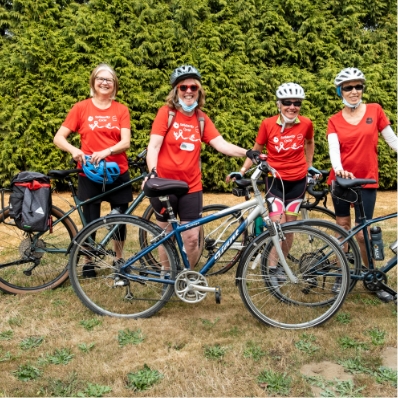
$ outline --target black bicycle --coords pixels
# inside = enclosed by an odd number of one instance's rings
[[[66,212],[56,206],[52,206],[51,213],[52,221],[52,229],[45,232],[29,232],[23,231],[16,226],[14,220],[10,218],[8,202],[9,189],[1,189],[0,232],[0,289],[7,293],[16,294],[37,292],[58,287],[68,278],[68,259],[66,254],[73,238],[78,233],[78,228],[70,216],[76,211],[83,227],[87,224],[82,211],[82,206],[116,193],[121,189],[126,186],[143,180],[147,174],[145,157],[147,150],[143,150],[135,159],[129,159],[129,166],[131,170],[140,170],[140,175],[109,191],[84,201],[80,201],[77,196],[77,190],[75,186],[75,178],[82,169],[58,170],[53,170],[48,173],[49,178],[68,184],[74,203],[70,205],[70,210]],[[125,214],[132,214],[145,197],[145,193],[141,192],[139,194],[126,210]]]

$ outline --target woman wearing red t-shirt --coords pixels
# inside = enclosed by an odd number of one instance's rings
[[[397,151],[397,137],[391,127],[387,117],[379,104],[364,104],[362,100],[365,78],[364,74],[357,68],[345,68],[337,76],[334,82],[338,96],[342,98],[344,108],[339,112],[331,117],[328,122],[327,132],[332,169],[328,181],[329,185],[335,179],[335,175],[347,178],[373,179],[378,181],[378,164],[377,149],[379,132],[391,148]],[[351,228],[350,203],[338,199],[332,196],[336,217],[337,224],[348,230]],[[362,190],[362,194],[366,218],[372,219],[376,201],[376,191],[378,183],[365,185]],[[356,235],[360,247],[364,264],[368,264],[362,231]],[[393,299],[386,291],[377,292],[378,297],[384,301],[389,301]],[[359,208],[355,203],[355,222],[359,224]],[[340,281],[336,280],[333,290],[337,292],[340,288]]]
[[[90,155],[92,164],[97,164],[103,159],[107,162],[116,162],[120,169],[120,176],[111,184],[104,185],[92,181],[84,175],[78,175],[78,196],[80,200],[85,200],[122,184],[130,179],[126,151],[130,146],[131,133],[130,128],[130,116],[128,108],[114,100],[118,90],[118,81],[115,71],[108,64],[100,64],[93,71],[90,77],[90,94],[92,98],[81,101],[73,106],[54,138],[55,145],[61,149],[70,153],[75,161],[80,165],[85,162],[85,155]],[[129,185],[110,197],[106,197],[106,201],[110,202],[112,209],[117,208],[119,212],[127,211],[128,204],[132,199],[132,187]],[[88,223],[100,217],[101,201],[83,206],[84,217]],[[80,135],[81,143],[81,148],[76,147],[69,143],[67,139],[70,134],[75,132]],[[95,269],[91,266],[85,266],[83,272],[86,277],[95,277]],[[115,245],[117,259],[121,258],[122,245]]]
[[[182,224],[198,219],[202,216],[203,199],[200,162],[201,142],[206,143],[225,155],[241,157],[246,156],[246,150],[225,141],[216,128],[212,121],[202,112],[198,112],[205,104],[205,93],[201,85],[201,76],[197,69],[190,65],[184,65],[175,69],[171,75],[170,81],[172,88],[166,100],[167,104],[160,108],[153,123],[148,146],[147,159],[148,168],[151,172],[149,176],[154,175],[159,177],[184,181],[189,185],[189,191],[186,195],[180,196],[170,195],[170,200],[174,213],[178,215]],[[199,238],[200,227],[196,227],[183,233],[184,246],[192,268],[200,257]],[[168,227],[167,216],[161,215],[163,206],[158,198],[151,198],[151,203],[156,213],[158,225],[164,228]],[[169,110],[176,112],[172,123],[169,127]],[[198,117],[204,117],[204,128],[199,121]]]
[[[321,173],[312,166],[314,150],[313,125],[310,119],[299,115],[302,103],[305,97],[304,89],[298,84],[289,82],[283,84],[276,89],[277,106],[279,111],[278,115],[263,120],[260,126],[253,149],[261,152],[265,147],[268,157],[267,161],[277,172],[276,178],[269,175],[266,179],[266,194],[271,220],[283,223],[296,220],[300,206],[305,196],[308,170],[316,175]],[[287,280],[282,268],[279,268],[276,263],[269,266],[269,271],[272,276],[271,282],[276,285]],[[290,233],[286,238],[286,244],[282,247],[285,255],[291,246],[293,237]],[[252,164],[251,159],[246,159],[239,173],[243,176]],[[227,182],[232,178],[227,177]]]

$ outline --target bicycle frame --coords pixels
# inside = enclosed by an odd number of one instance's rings
[[[121,273],[128,279],[140,281],[150,281],[174,284],[173,280],[154,278],[143,276],[129,275],[127,271],[129,267],[132,268],[132,264],[138,261],[147,254],[165,242],[175,237],[183,262],[185,269],[191,269],[185,252],[181,233],[188,230],[242,210],[253,208],[243,223],[238,226],[227,239],[201,269],[199,273],[203,275],[206,274],[223,254],[258,216],[262,216],[265,224],[269,231],[281,263],[287,275],[293,283],[297,283],[297,278],[293,274],[284,257],[279,241],[280,237],[275,223],[268,217],[268,211],[260,192],[257,187],[256,182],[262,172],[260,168],[257,168],[251,178],[254,190],[255,199],[250,200],[197,220],[181,225],[178,222],[175,218],[170,220],[172,227],[172,231],[168,233],[164,232],[158,236],[158,240],[142,250],[136,255],[126,260],[125,264],[121,268]],[[146,271],[146,274],[159,275],[156,271]],[[166,196],[163,200],[167,200]]]

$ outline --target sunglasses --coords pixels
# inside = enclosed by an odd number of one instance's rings
[[[301,101],[293,101],[285,100],[281,100],[282,105],[287,106],[295,105],[293,106],[297,107],[301,107],[302,103]]]
[[[199,86],[197,85],[180,85],[177,87],[181,90],[179,91],[186,92],[189,88],[192,92],[196,92],[199,88]]]
[[[364,85],[360,84],[358,84],[354,86],[351,85],[340,88],[345,92],[349,92],[353,90],[354,88],[357,91],[362,91],[364,89]]]

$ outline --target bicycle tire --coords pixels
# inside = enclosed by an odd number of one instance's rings
[[[67,249],[72,239],[77,233],[78,229],[70,217],[66,217],[59,222],[55,224],[56,221],[64,217],[65,213],[56,206],[52,206],[51,213],[53,220],[53,227],[52,232],[48,231],[43,233],[28,233],[18,228],[9,216],[9,209],[7,208],[0,212],[0,288],[3,292],[14,294],[34,293],[60,286],[68,277],[68,259],[66,255]],[[8,266],[6,264],[17,261],[21,263]]]
[[[121,226],[125,226],[126,232],[123,248],[123,258],[127,261],[142,249],[138,238],[140,229],[144,229],[147,236],[152,242],[162,231],[159,227],[139,217],[126,215],[113,215],[93,222],[83,229],[74,240],[74,244],[70,254],[69,270],[70,280],[75,293],[85,306],[95,313],[101,315],[124,318],[146,318],[155,314],[167,303],[174,291],[174,285],[155,282],[161,277],[159,269],[162,262],[159,256],[159,251],[163,250],[163,257],[169,264],[168,278],[173,281],[176,277],[179,260],[175,247],[171,242],[167,241],[151,252],[152,260],[156,259],[157,263],[155,268],[152,261],[147,261],[147,257],[143,257],[134,264],[129,264],[128,273],[124,273],[115,261],[115,244],[122,241],[118,234]],[[87,266],[88,258],[95,273],[94,277],[89,277],[83,267]],[[154,280],[137,281],[141,277],[150,277]]]
[[[286,261],[298,282],[291,282],[288,276],[282,284],[270,274],[269,266],[278,264],[278,258],[274,256],[273,243],[267,230],[252,242],[244,252],[237,271],[236,280],[241,297],[246,307],[256,319],[268,325],[285,329],[303,329],[320,325],[328,320],[339,310],[348,292],[349,284],[349,272],[347,263],[343,252],[337,243],[327,235],[312,227],[284,224],[281,227],[284,234],[295,234]],[[337,272],[341,275],[342,280],[341,289],[338,293],[333,293],[332,288]],[[282,249],[287,241],[282,242]],[[330,254],[326,259],[325,253]]]
[[[334,212],[324,207],[319,206],[311,207],[307,206],[305,202],[303,202],[300,208],[300,210],[299,215],[303,216],[302,219],[319,219],[329,221],[333,220],[335,221],[336,220],[336,216]],[[308,216],[309,217],[304,217],[302,211],[307,212]]]
[[[330,236],[336,240],[341,240],[345,239],[349,236],[349,232],[345,230],[341,227],[335,223],[328,221],[321,220],[317,219],[308,219],[302,221],[303,225],[307,225],[318,229]],[[350,275],[360,275],[362,270],[362,260],[360,250],[356,241],[352,236],[347,242],[347,243],[343,249],[346,257],[350,272]],[[351,292],[359,280],[350,278],[350,284],[349,291]]]
[[[244,220],[240,218],[240,214],[234,214],[227,217],[207,223],[203,225],[200,234],[200,241],[201,255],[195,267],[201,268],[210,257],[217,251],[221,244],[225,242],[222,236],[230,237],[232,230],[238,227],[234,221],[228,228],[224,230],[221,236],[215,234],[220,230],[220,223],[227,225],[230,220],[235,219],[242,223]],[[226,251],[220,259],[209,271],[205,276],[210,276],[222,274],[230,270],[239,260],[243,249],[247,244],[247,230],[239,238],[237,245],[233,246]],[[209,215],[228,208],[228,206],[220,204],[214,204],[203,206],[202,217]],[[156,223],[155,213],[153,208],[150,204],[143,213],[142,218]],[[145,230],[140,231],[140,240],[141,248],[147,247],[148,243],[148,239],[145,235]],[[210,239],[215,240],[211,245]]]

